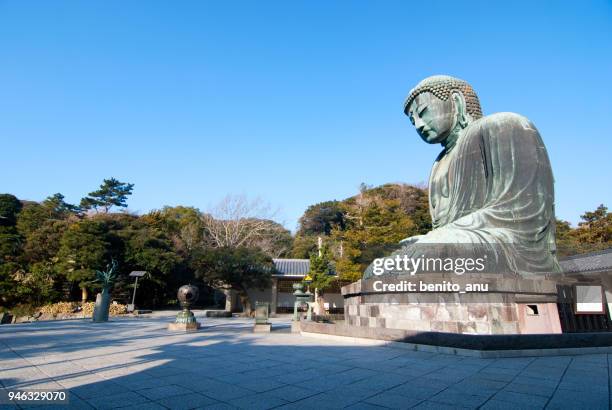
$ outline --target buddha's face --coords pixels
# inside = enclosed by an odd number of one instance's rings
[[[452,98],[448,98],[445,102],[429,92],[425,92],[416,96],[408,108],[407,114],[418,133],[425,142],[432,144],[443,143],[450,134],[454,125],[455,113],[456,108]]]

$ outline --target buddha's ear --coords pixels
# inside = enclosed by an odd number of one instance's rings
[[[467,126],[468,122],[465,99],[463,95],[459,92],[452,92],[452,98],[457,111],[457,121],[461,126],[463,128]]]

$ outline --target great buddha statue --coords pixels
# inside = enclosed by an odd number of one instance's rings
[[[561,272],[556,258],[553,177],[548,156],[539,132],[527,118],[513,113],[500,113],[483,116],[477,95],[468,83],[460,79],[441,75],[427,78],[411,90],[405,102],[404,111],[424,141],[431,144],[441,144],[442,150],[434,162],[429,181],[429,203],[433,229],[428,234],[407,238],[401,242],[402,248],[390,256],[427,257],[444,256],[450,247],[439,244],[456,245],[458,250],[473,245],[486,250],[492,258],[510,274],[525,276],[544,273]],[[364,278],[372,277],[373,273],[371,264],[364,274]]]

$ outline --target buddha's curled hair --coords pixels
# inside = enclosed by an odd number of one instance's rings
[[[454,77],[443,75],[435,75],[427,78],[418,83],[416,87],[411,90],[404,104],[404,112],[406,112],[409,106],[416,96],[424,92],[430,92],[440,99],[446,101],[454,90],[461,93],[465,99],[467,112],[475,119],[482,117],[482,112],[478,97],[471,86],[465,81]]]

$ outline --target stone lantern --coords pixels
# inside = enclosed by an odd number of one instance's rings
[[[309,291],[304,292],[304,283],[294,283],[293,286],[294,291],[293,295],[295,296],[296,300],[294,304],[294,313],[292,323],[292,332],[298,332],[300,329],[299,323],[300,321],[300,316],[298,312],[298,308],[304,304],[309,305],[309,302],[312,302],[312,293]],[[309,313],[310,316],[310,310]]]

